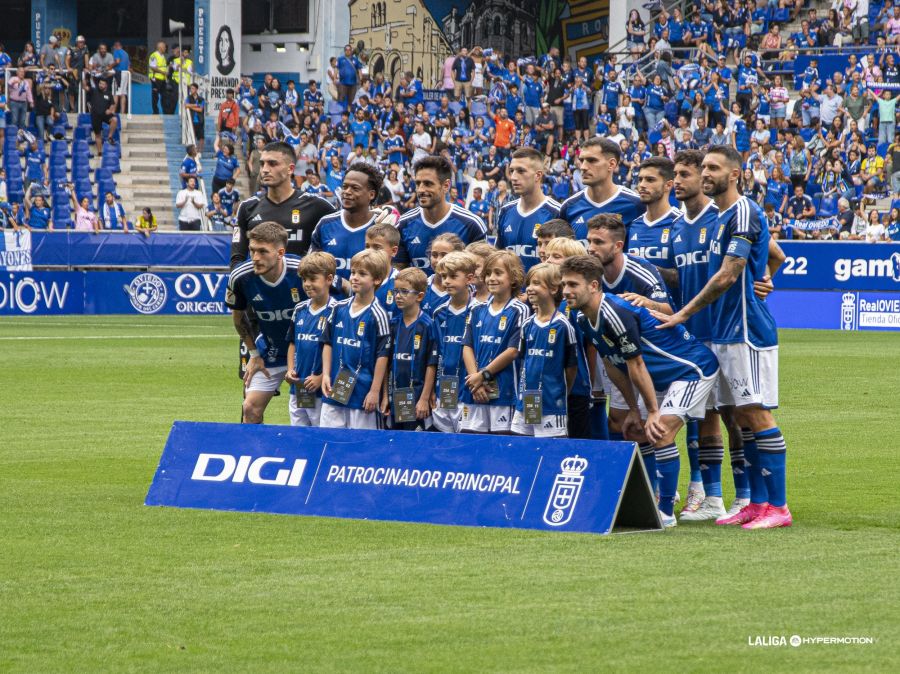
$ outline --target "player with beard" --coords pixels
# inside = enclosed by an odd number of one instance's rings
[[[513,152],[509,170],[509,178],[512,190],[518,197],[500,208],[497,224],[497,248],[512,250],[521,260],[526,273],[533,266],[540,262],[537,251],[537,237],[541,225],[558,217],[560,204],[543,194],[542,187],[544,173],[543,154],[532,148],[520,148]]]
[[[669,200],[674,174],[674,163],[666,157],[651,157],[640,164],[637,194],[648,211],[632,222],[628,232],[628,253],[647,260],[658,268],[663,279],[668,284],[675,272],[671,254],[671,234],[673,223],[682,213],[676,208],[672,207]]]
[[[440,156],[427,156],[417,161],[413,167],[418,207],[402,215],[398,223],[401,240],[395,262],[399,268],[410,266],[421,268],[428,275],[433,274],[429,254],[430,246],[435,237],[444,233],[456,234],[466,245],[486,238],[486,226],[479,217],[459,206],[447,202],[453,168],[446,159]]]
[[[613,176],[618,174],[621,157],[621,150],[615,142],[604,138],[593,137],[582,144],[578,160],[585,188],[570,197],[561,204],[559,217],[569,222],[576,234],[576,239],[584,242],[587,232],[587,221],[593,216],[600,213],[618,213],[627,229],[631,222],[643,214],[646,209],[635,192],[617,185],[613,182]]]
[[[792,516],[786,504],[786,442],[770,411],[778,405],[778,338],[776,325],[766,305],[754,293],[753,280],[766,276],[769,266],[769,233],[766,218],[759,207],[738,191],[742,156],[730,146],[711,146],[702,162],[702,189],[705,195],[713,198],[719,210],[715,231],[711,232],[708,258],[709,280],[700,291],[673,315],[653,314],[661,323],[659,330],[677,326],[710,305],[712,347],[722,367],[717,394],[719,404],[735,405],[735,416],[744,437],[744,454],[750,473],[750,503],[734,515],[721,517],[715,521],[723,525],[741,525],[747,529],[770,528],[792,526]]]

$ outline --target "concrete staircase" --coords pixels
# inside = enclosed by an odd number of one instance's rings
[[[177,229],[177,217],[174,211],[174,195],[171,185],[166,145],[164,141],[164,117],[156,115],[134,115],[123,125],[121,148],[121,173],[116,175],[117,189],[122,198],[122,202],[131,219],[137,219],[145,206],[151,208],[161,230]]]
[[[177,230],[177,210],[174,203],[177,193],[181,186],[179,175],[181,163],[185,154],[180,135],[180,122],[178,116],[135,115],[123,127],[122,140],[121,173],[116,175],[117,188],[130,219],[136,219],[144,207],[150,207],[156,217],[160,230]],[[215,135],[215,119],[210,117],[206,121],[206,146],[200,160],[208,199],[211,199],[212,176],[216,162],[213,146]],[[241,163],[241,172],[235,184],[242,199],[249,197],[249,180],[247,176],[245,157],[241,147],[236,147],[238,157]]]

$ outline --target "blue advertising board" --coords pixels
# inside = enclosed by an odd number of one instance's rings
[[[0,272],[0,316],[79,314],[84,313],[84,274],[79,272]]]
[[[785,263],[776,275],[774,281],[776,289],[813,290],[853,290],[900,291],[900,246],[887,243],[878,244],[842,242],[802,242],[780,241],[779,244],[787,257]]]
[[[805,291],[779,290],[769,296],[767,303],[779,328],[823,329],[873,331],[900,331],[900,293],[853,291]]]
[[[32,231],[31,248],[32,265],[39,267],[98,267],[131,268],[164,267],[211,268],[227,269],[230,261],[231,235],[226,233],[158,233],[147,237],[131,233],[117,232],[102,232],[97,234],[68,230],[55,232],[45,231]]]
[[[146,505],[345,518],[605,534],[618,530],[661,530],[658,511],[635,443],[447,434],[181,422],[174,423],[146,500]]]
[[[227,273],[198,271],[186,272],[68,272],[14,272],[0,273],[0,315],[105,314],[172,314],[189,315],[230,313],[225,304]]]

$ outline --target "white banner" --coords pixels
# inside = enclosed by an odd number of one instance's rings
[[[240,68],[242,29],[240,0],[217,0],[210,3],[208,16],[207,69],[210,80],[210,87],[208,93],[208,110],[210,114],[217,114],[221,104],[225,100],[227,88],[237,90],[240,84]]]
[[[17,231],[5,230],[0,238],[0,270],[15,271],[32,271],[31,244],[31,232],[23,228]]]

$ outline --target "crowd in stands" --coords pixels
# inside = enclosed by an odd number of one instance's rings
[[[580,143],[597,134],[618,142],[623,156],[616,182],[633,188],[642,161],[657,154],[672,157],[680,150],[727,143],[742,153],[745,161],[742,189],[767,210],[772,234],[778,238],[829,240],[900,240],[900,134],[896,125],[900,77],[900,6],[866,0],[835,0],[827,14],[798,0],[712,0],[675,8],[645,21],[636,9],[628,15],[626,49],[589,63],[583,56],[572,63],[553,46],[547,53],[511,60],[492,47],[464,47],[445,61],[441,81],[424,83],[414,72],[403,72],[395,83],[369,69],[366,49],[349,45],[329,63],[322,84],[266,77],[258,87],[246,76],[218,112],[213,195],[178,219],[192,229],[201,208],[218,231],[232,226],[240,198],[233,185],[242,168],[234,148],[242,146],[251,192],[256,192],[260,149],[267,141],[284,140],[296,149],[296,187],[337,202],[346,167],[357,160],[376,165],[384,172],[388,199],[401,213],[415,206],[416,198],[410,167],[415,160],[430,154],[443,155],[455,167],[451,201],[481,216],[492,230],[501,207],[512,199],[506,169],[512,148],[534,147],[546,155],[545,192],[560,202],[582,188],[577,162]],[[102,44],[92,56],[80,35],[75,48],[28,47],[15,64],[28,68],[24,93],[9,94],[11,120],[22,121],[23,105],[34,111],[38,135],[55,134],[80,84],[97,103],[91,117],[100,153],[104,134],[115,142],[115,112],[122,104],[116,77],[128,66],[120,46],[109,53]],[[173,107],[172,89],[191,72],[190,49],[171,55],[161,42],[149,61],[154,113]],[[182,188],[192,176],[200,181],[205,102],[194,84],[184,104],[194,120],[197,147],[190,147],[181,170]],[[846,55],[846,67],[825,72],[817,67],[823,50]],[[25,148],[21,159],[28,182],[38,175],[38,163]],[[813,55],[806,70],[794,77],[793,60],[802,54]],[[104,108],[103,81],[117,94],[116,107]],[[33,90],[49,88],[49,113]],[[785,26],[798,20],[800,29],[789,34]],[[28,126],[19,124],[19,148]],[[0,63],[14,63],[0,48]],[[8,181],[13,177],[5,157]]]
[[[73,46],[66,46],[54,34],[37,49],[30,41],[15,61],[0,44],[0,148],[3,166],[0,176],[0,228],[54,229],[71,227],[79,230],[128,229],[128,222],[116,192],[113,174],[119,172],[119,113],[126,109],[130,83],[130,58],[120,42],[114,42],[111,50],[102,42],[92,53],[82,35],[77,36]],[[101,163],[92,172],[90,144],[92,137]],[[148,234],[154,227],[146,227],[141,230]],[[84,112],[78,113],[82,100]]]

